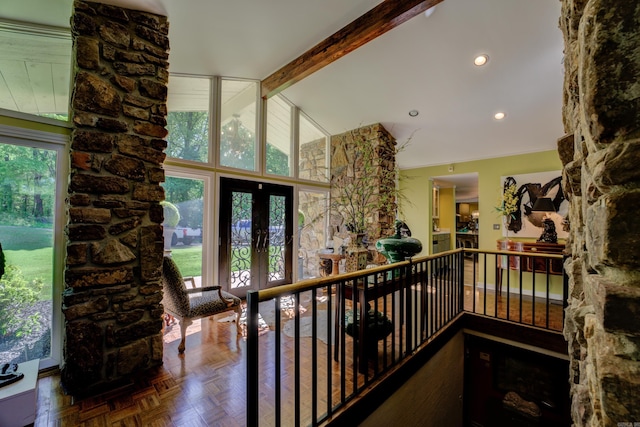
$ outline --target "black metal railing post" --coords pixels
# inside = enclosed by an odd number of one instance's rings
[[[464,293],[465,280],[464,276],[465,262],[464,252],[460,252],[458,255],[458,285],[459,293],[458,304],[459,304],[458,308],[457,313],[464,311],[464,297],[465,291]]]
[[[247,407],[247,427],[257,427],[259,420],[259,409],[258,405],[259,385],[259,370],[258,365],[259,361],[258,348],[258,291],[249,291],[247,294],[247,329],[246,333],[247,337],[247,366],[246,383],[247,397],[246,401]]]
[[[557,322],[550,326],[551,291],[550,262],[560,260],[558,255],[527,254],[505,251],[467,250],[472,253],[473,269],[470,273],[470,298],[465,298],[465,248],[440,254],[412,258],[394,265],[376,267],[372,270],[349,273],[335,277],[326,277],[259,291],[251,291],[247,293],[246,390],[246,414],[248,426],[257,427],[260,423],[272,425],[320,425],[372,386],[391,369],[413,354],[415,350],[444,328],[460,313],[468,310],[489,317],[503,318],[511,322],[558,330]],[[366,329],[367,303],[376,317],[378,312],[391,318],[393,332],[383,338],[382,349],[375,342],[378,353],[370,354],[364,341],[377,339]],[[536,275],[546,272],[546,322],[536,322],[535,313],[544,309],[536,310]],[[258,309],[265,311],[267,302],[275,302],[274,330],[259,339]],[[486,289],[488,274],[503,267],[501,256],[506,263],[505,297],[500,296],[501,287],[497,279],[495,290]],[[286,333],[281,325],[281,300],[285,295],[294,301],[293,315]],[[315,298],[319,289],[326,289],[327,320],[321,322],[317,316],[322,307]],[[354,324],[347,338],[345,314],[347,308],[353,311]],[[519,272],[512,285],[510,276],[510,260],[519,263]],[[568,297],[568,278],[563,270],[563,299]],[[324,345],[319,342],[321,328],[327,328],[327,341]],[[530,304],[532,314],[531,322],[522,314]],[[303,303],[308,291],[311,296],[310,307],[301,307]],[[302,336],[302,319],[311,331]],[[273,409],[265,409],[262,401],[266,397]],[[517,286],[510,303],[510,290]],[[264,369],[268,369],[270,379],[265,379]],[[556,305],[553,309],[554,319],[558,317]],[[529,283],[532,287],[530,303],[528,292]],[[488,305],[494,299],[495,311]],[[535,266],[543,260],[545,268]],[[523,277],[527,273],[526,291]],[[484,278],[482,287],[478,281]]]

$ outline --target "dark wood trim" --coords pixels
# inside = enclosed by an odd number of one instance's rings
[[[266,99],[271,97],[343,56],[441,2],[442,0],[385,0],[377,6],[353,21],[303,54],[264,79],[261,85],[261,96]]]
[[[475,331],[487,336],[500,338],[522,344],[531,347],[535,347],[564,355],[568,355],[568,345],[561,332],[551,331],[494,318],[467,312],[465,312],[463,318],[464,328]]]

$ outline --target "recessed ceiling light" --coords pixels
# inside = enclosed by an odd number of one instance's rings
[[[481,66],[485,65],[488,62],[489,58],[485,53],[474,58],[474,64],[477,66]]]
[[[505,118],[506,116],[507,115],[503,112],[497,112],[496,114],[495,112],[494,118],[497,120],[501,120]]]
[[[408,111],[410,112],[408,113],[410,117],[415,117],[419,115],[419,111],[417,110],[410,110],[412,111]]]

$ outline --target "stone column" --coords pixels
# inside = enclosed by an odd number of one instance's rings
[[[640,120],[640,4],[636,1],[562,0],[562,15],[560,24],[565,40],[565,76],[563,118],[567,135],[559,140],[558,145],[563,165],[564,189],[570,200],[570,256],[565,265],[569,275],[569,298],[564,333],[568,341],[571,366],[572,417],[575,426],[630,426],[640,422],[640,244]]]
[[[345,179],[353,179],[366,181],[367,185],[376,189],[382,195],[387,193],[386,189],[395,189],[395,181],[391,179],[392,175],[383,171],[395,171],[396,140],[381,124],[377,123],[332,136],[331,142],[331,171],[332,183]],[[373,243],[380,237],[394,235],[395,209],[396,205],[395,201],[388,204],[391,210],[386,212],[377,210],[371,213],[366,221],[368,225],[368,239]],[[362,165],[356,159],[355,147],[356,141],[374,146],[376,167],[372,176],[366,176],[362,169]],[[343,218],[334,216],[331,220],[331,224],[334,228],[344,226]],[[341,238],[346,238],[348,234],[344,229],[340,234]]]
[[[74,395],[91,393],[127,379],[131,375],[162,363],[162,309],[161,271],[163,251],[162,225],[163,213],[159,202],[164,199],[164,190],[159,184],[165,180],[163,168],[166,130],[168,66],[168,24],[165,17],[97,3],[79,1],[74,4],[72,20],[75,72],[71,115],[74,128],[71,139],[71,171],[68,202],[69,217],[67,255],[63,301],[65,328],[62,379],[65,388]]]

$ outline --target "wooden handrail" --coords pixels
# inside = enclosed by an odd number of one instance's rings
[[[347,281],[361,278],[361,277],[397,269],[412,264],[426,261],[462,252],[510,256],[555,259],[562,260],[564,255],[534,252],[525,252],[468,248],[459,248],[434,254],[414,257],[409,260],[399,262],[392,264],[388,264],[353,272],[343,273],[338,275],[319,278],[308,279],[293,283],[272,288],[257,291],[258,297],[260,302],[272,299],[281,296],[310,290],[343,281]]]

